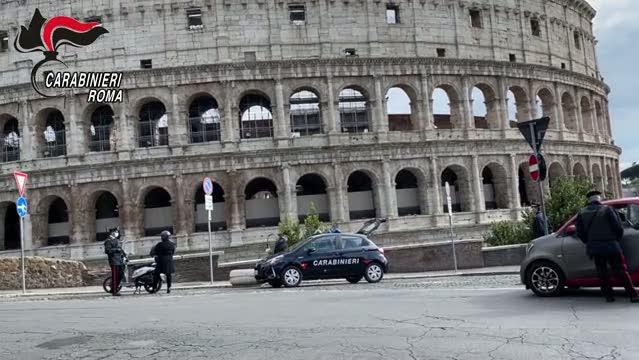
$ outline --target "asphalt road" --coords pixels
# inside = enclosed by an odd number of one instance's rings
[[[242,289],[202,290],[164,294],[47,301],[16,301],[0,303],[0,359],[362,359],[639,359],[639,305],[630,303],[620,295],[616,303],[606,305],[596,291],[576,291],[560,298],[541,299],[518,287],[516,276],[489,276],[384,282],[376,285],[365,284],[332,286],[313,286],[296,289]]]

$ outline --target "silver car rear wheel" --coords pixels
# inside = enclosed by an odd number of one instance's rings
[[[555,264],[544,262],[533,265],[529,272],[528,284],[534,293],[539,296],[546,297],[559,295],[559,293],[563,290],[564,284],[563,275],[559,269]]]

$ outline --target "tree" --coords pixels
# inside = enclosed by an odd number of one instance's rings
[[[555,229],[557,229],[578,212],[587,203],[586,194],[596,188],[589,178],[564,176],[559,178],[551,189],[549,198],[546,205],[546,210],[548,218]]]

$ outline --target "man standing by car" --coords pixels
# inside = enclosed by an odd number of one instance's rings
[[[552,233],[552,227],[547,217],[543,213],[539,204],[533,204],[533,208],[535,212],[534,233],[535,238],[538,238],[547,235],[544,230],[544,228],[548,228],[548,234]]]
[[[119,242],[119,231],[117,230],[111,230],[109,235],[104,243],[104,250],[108,257],[109,264],[111,269],[111,276],[112,282],[111,287],[113,296],[120,296],[119,289],[124,273],[124,263],[123,258],[125,254]],[[117,236],[113,234],[118,234]]]
[[[624,232],[622,223],[616,211],[610,207],[601,204],[601,191],[590,191],[587,195],[589,204],[579,212],[576,225],[578,236],[586,245],[588,255],[594,259],[600,280],[601,288],[607,302],[613,302],[615,299],[608,272],[608,264],[610,264],[613,274],[623,281],[626,292],[632,302],[639,302],[636,291],[633,285],[619,241],[622,237]]]
[[[165,230],[160,233],[161,241],[156,244],[152,249],[150,255],[156,257],[156,269],[154,275],[154,281],[157,290],[160,280],[160,274],[165,274],[167,286],[167,293],[170,293],[172,278],[171,274],[175,272],[173,260],[173,256],[175,252],[175,245],[170,240],[171,232]]]

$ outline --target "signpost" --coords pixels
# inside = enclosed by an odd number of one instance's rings
[[[456,273],[458,269],[457,263],[455,247],[455,242],[453,230],[452,211],[452,199],[450,193],[450,187],[448,182],[445,182],[445,188],[447,200],[447,206],[449,218],[449,225],[453,257],[454,269]]]
[[[20,235],[21,261],[22,283],[22,289],[23,293],[26,293],[26,274],[25,270],[24,239],[24,217],[28,215],[28,204],[26,198],[24,197],[28,176],[26,173],[15,171],[14,176],[17,188],[20,196],[16,202],[16,207],[18,214],[20,217]]]
[[[211,284],[213,284],[213,267],[212,244],[212,235],[211,226],[213,206],[213,197],[212,199],[213,185],[212,181],[209,177],[205,177],[203,181],[203,189],[205,193],[205,208],[208,214],[208,229],[209,251],[210,279]]]
[[[538,165],[537,181],[533,176],[532,168],[530,169],[533,180],[539,184],[540,197],[543,217],[544,221],[544,231],[545,235],[548,235],[548,227],[545,207],[543,181],[545,178],[545,163],[541,154],[541,148],[550,119],[549,117],[544,117],[542,118],[520,123],[518,125],[520,131],[531,147],[535,154],[529,159],[529,166],[531,166],[532,157],[534,156],[536,161],[535,164]]]

